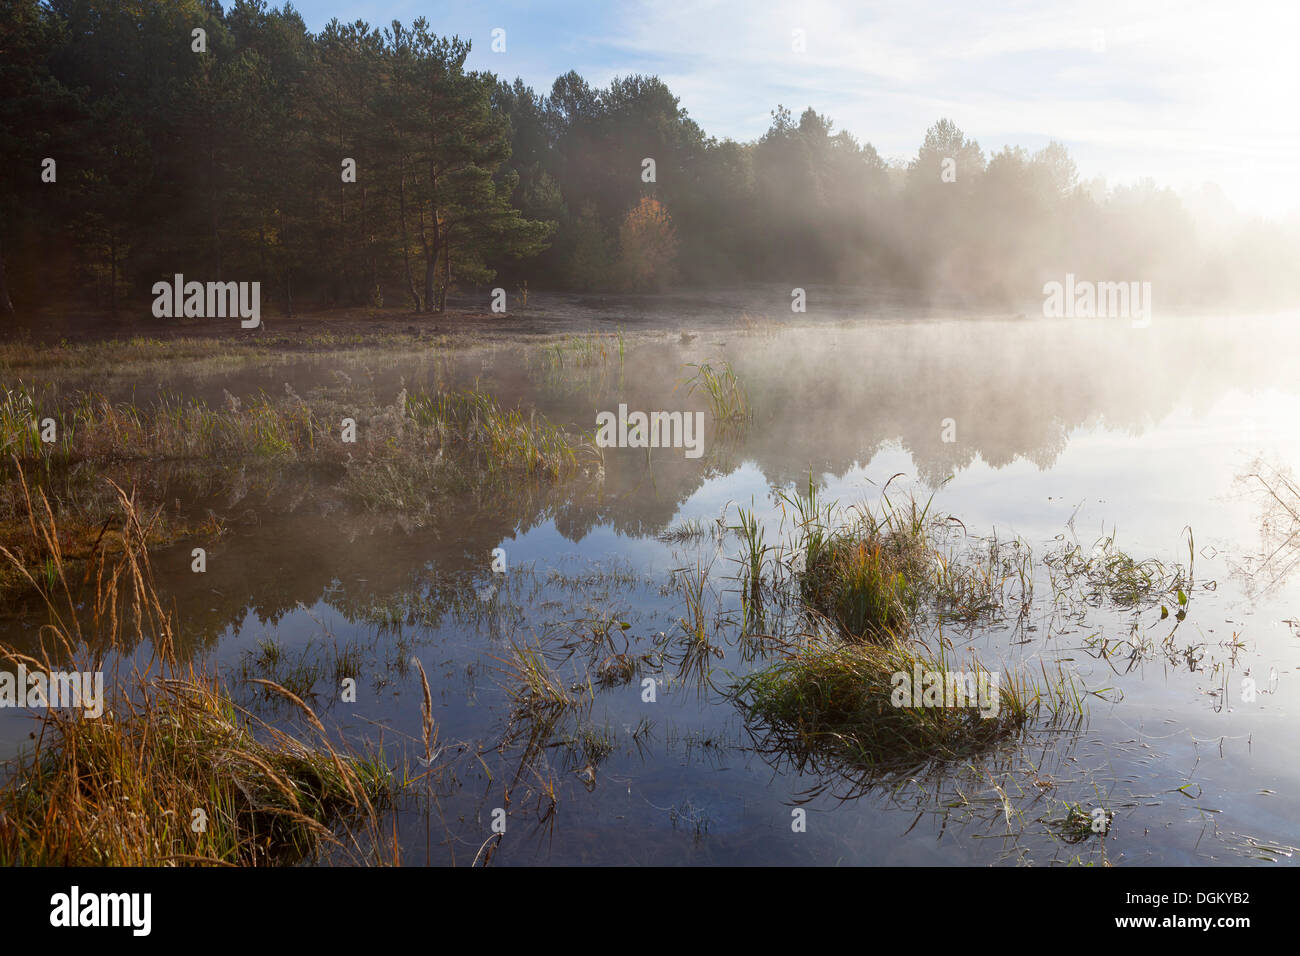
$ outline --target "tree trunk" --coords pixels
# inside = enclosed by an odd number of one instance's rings
[[[444,271],[444,280],[439,293],[439,298],[437,311],[441,313],[445,312],[447,294],[451,281],[451,245],[448,243],[443,255]]]
[[[363,291],[362,301],[371,305],[375,304],[375,290],[377,286],[377,278],[374,264],[373,247],[368,233],[367,214],[367,191],[364,184],[361,189],[361,237],[366,267],[362,280],[366,287]]]
[[[210,216],[211,220],[211,230],[216,269],[216,281],[224,281],[222,273],[222,253],[218,221],[218,208],[215,161],[215,148],[209,147]]]
[[[442,244],[441,225],[438,219],[438,211],[436,207],[432,210],[432,242],[426,246],[425,300],[427,312],[442,312],[441,297],[438,292],[436,277],[438,260],[442,251]]]
[[[267,271],[266,248],[265,223],[264,222],[259,225],[259,260],[260,278],[262,282],[269,290],[271,285]],[[268,303],[270,297],[268,294]]]
[[[441,233],[436,206],[432,210],[432,240],[430,240],[430,232],[424,221],[424,209],[421,203],[420,212],[420,235],[425,264],[424,287],[424,310],[427,314],[436,310],[436,271],[441,248]]]
[[[440,307],[435,305],[436,289],[436,272],[442,239],[438,205],[438,181],[437,168],[433,158],[436,154],[436,134],[431,130],[431,150],[429,164],[429,185],[432,243],[426,241],[424,247],[426,264],[425,277],[425,304],[426,312],[441,311]]]
[[[409,238],[406,212],[404,163],[399,150],[399,215],[402,243],[402,255],[409,291],[413,301],[415,313],[419,313],[422,305],[411,266],[409,251]]]
[[[437,303],[436,280],[436,259],[426,259],[425,278],[425,292],[426,312],[442,311]]]

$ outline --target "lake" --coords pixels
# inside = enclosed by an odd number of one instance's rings
[[[682,448],[605,447],[561,481],[471,485],[414,516],[353,508],[330,492],[333,476],[305,469],[276,479],[237,467],[173,474],[158,466],[146,480],[178,513],[222,516],[226,531],[206,545],[206,572],[192,574],[189,540],[154,554],[160,590],[177,615],[183,654],[237,680],[259,675],[301,688],[325,722],[354,744],[376,743],[414,778],[395,817],[405,865],[468,865],[490,849],[493,864],[1294,864],[1299,840],[1300,610],[1294,573],[1300,524],[1271,493],[1300,459],[1300,315],[1158,314],[1145,329],[1123,321],[1026,318],[860,303],[838,291],[814,317],[731,307],[722,299],[569,304],[539,296],[538,340],[393,354],[321,353],[217,373],[95,383],[116,397],[148,397],[159,387],[212,402],[322,392],[359,408],[360,455],[372,418],[405,390],[477,388],[558,424],[594,433],[598,414],[627,409],[704,414],[699,457]],[[751,513],[771,546],[790,535],[793,497],[812,482],[823,504],[880,506],[882,492],[954,517],[943,540],[953,554],[998,555],[1000,608],[961,621],[928,614],[915,639],[1003,674],[1066,675],[1079,696],[1074,712],[1040,718],[977,758],[885,776],[803,761],[777,747],[730,693],[739,680],[772,662],[773,644],[808,629],[797,614],[774,611],[756,627],[743,598],[741,512]],[[521,714],[511,692],[518,649],[532,649],[583,702],[544,724]],[[1125,596],[1079,568],[1119,556],[1177,588]],[[732,370],[747,399],[748,415],[722,422],[695,377],[701,365]],[[440,751],[425,774],[418,659],[429,681]],[[255,712],[292,727],[296,716],[243,682],[238,699]],[[0,732],[8,756],[27,737],[29,718],[4,710]],[[696,613],[710,637],[703,664],[686,653]],[[4,639],[32,647],[31,620],[8,620]],[[1103,832],[1076,825],[1102,808]],[[355,702],[340,697],[343,677],[356,679]]]

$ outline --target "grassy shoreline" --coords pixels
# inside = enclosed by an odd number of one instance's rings
[[[0,546],[0,557],[45,604],[47,615],[39,658],[0,646],[0,657],[22,672],[98,674],[100,698],[94,707],[57,708],[52,699],[36,711],[32,745],[0,769],[0,865],[255,865],[291,863],[320,856],[330,845],[355,850],[364,862],[381,862],[386,851],[378,829],[379,812],[394,792],[393,778],[380,752],[358,755],[334,746],[316,714],[299,697],[271,681],[257,681],[293,704],[317,739],[306,743],[240,709],[218,679],[193,666],[181,668],[174,655],[175,624],[158,599],[148,553],[148,530],[129,495],[117,488],[121,547],[115,555],[101,549],[84,578],[73,574],[61,551],[58,523],[41,494],[27,498],[31,531],[43,546],[46,575],[34,576],[23,560],[6,546]],[[149,643],[149,660],[123,673],[128,645]]]

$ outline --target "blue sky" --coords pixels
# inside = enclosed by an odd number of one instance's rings
[[[1274,217],[1300,214],[1300,57],[1294,48],[1300,29],[1300,3],[1221,0],[970,0],[966,2],[818,2],[675,0],[593,3],[376,0],[301,0],[294,4],[314,31],[334,17],[380,25],[426,16],[437,33],[460,35],[473,43],[470,65],[547,91],[556,76],[573,68],[597,87],[628,73],[658,73],[708,134],[745,140],[761,135],[777,102],[799,111],[810,105],[891,159],[913,155],[929,124],[949,115],[989,153],[1009,143],[1035,149],[1054,138],[1068,145],[1084,179],[1102,175],[1113,184],[1147,176],[1181,191],[1216,181],[1241,209]],[[492,29],[506,29],[506,52],[491,52]],[[795,51],[795,30],[803,30],[805,50]]]

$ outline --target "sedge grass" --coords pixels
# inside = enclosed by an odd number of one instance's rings
[[[948,660],[930,657],[902,641],[892,640],[854,644],[816,642],[790,653],[770,667],[741,679],[733,692],[752,723],[761,729],[765,746],[790,758],[800,767],[821,770],[844,766],[886,773],[904,773],[973,755],[1013,736],[1039,712],[1040,694],[1022,677],[1001,678],[994,684],[988,672],[972,659],[967,670],[958,672]],[[969,706],[927,706],[917,700],[902,704],[896,693],[901,684],[919,672],[939,687],[985,688],[990,699],[974,699]]]
[[[34,744],[0,769],[0,865],[95,865],[260,864],[293,862],[344,847],[371,863],[381,854],[377,808],[389,794],[390,776],[379,754],[358,757],[333,747],[319,718],[297,695],[270,680],[252,680],[293,704],[318,740],[310,745],[240,709],[214,676],[176,662],[174,624],[158,598],[147,547],[148,529],[132,495],[115,486],[120,506],[122,550],[112,556],[102,550],[83,576],[70,575],[55,516],[41,493],[24,497],[32,536],[45,550],[39,575],[32,574],[31,561],[0,545],[0,559],[11,565],[45,605],[48,622],[41,627],[38,657],[1,647],[4,659],[47,674],[61,668],[104,675],[103,712],[94,718],[79,709],[44,708],[35,713]],[[146,663],[126,656],[128,648],[144,644],[151,648]]]

